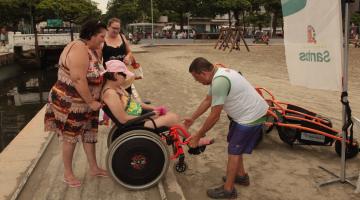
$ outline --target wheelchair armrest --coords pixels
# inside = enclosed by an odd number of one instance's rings
[[[145,114],[130,120],[126,122],[123,126],[126,126],[127,127],[143,121],[146,119],[149,119],[150,117],[155,115],[157,113],[153,112],[149,112]]]

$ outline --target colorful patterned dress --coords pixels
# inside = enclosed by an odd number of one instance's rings
[[[55,132],[61,139],[73,143],[81,141],[87,143],[96,143],[97,141],[98,123],[99,111],[93,111],[81,97],[75,88],[70,78],[69,69],[65,66],[67,54],[62,64],[59,60],[58,80],[52,88],[49,94],[48,102],[46,107],[45,122],[45,131]],[[91,94],[94,99],[99,101],[103,82],[103,78],[100,73],[105,69],[102,66],[102,62],[97,59],[96,54],[89,49],[89,56],[90,64],[86,76],[88,84]],[[70,52],[72,47],[67,51]]]

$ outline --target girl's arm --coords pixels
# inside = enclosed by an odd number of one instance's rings
[[[129,115],[125,112],[125,108],[123,104],[115,90],[109,89],[110,90],[106,90],[102,98],[105,103],[109,108],[112,113],[120,123],[124,124],[130,120],[136,118],[136,116],[133,116]]]

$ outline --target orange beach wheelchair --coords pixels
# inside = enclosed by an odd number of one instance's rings
[[[267,121],[264,126],[264,132],[268,133],[275,127],[277,128],[280,139],[284,142],[290,145],[310,145],[331,146],[335,141],[335,150],[338,155],[341,156],[341,131],[334,129],[330,120],[314,112],[298,106],[276,100],[274,96],[269,91],[264,88],[256,88],[257,92],[266,100],[269,105],[269,109],[267,113]],[[351,158],[356,156],[359,152],[359,144],[353,137],[352,123],[345,127],[346,131],[346,150],[345,154],[346,158]]]

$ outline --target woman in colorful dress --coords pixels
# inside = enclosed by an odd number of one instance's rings
[[[56,133],[62,141],[62,149],[64,169],[64,182],[71,187],[81,187],[81,181],[73,174],[72,161],[73,155],[77,142],[82,142],[84,150],[86,154],[89,165],[89,173],[93,176],[108,176],[107,171],[99,167],[96,160],[95,145],[97,141],[98,123],[99,110],[102,105],[100,102],[100,93],[102,89],[103,81],[101,74],[104,70],[102,63],[102,59],[97,55],[96,50],[100,48],[104,40],[107,31],[106,25],[94,20],[90,20],[81,27],[80,35],[80,39],[69,43],[64,49],[60,56],[59,62],[58,79],[50,91],[45,117],[45,130]]]

